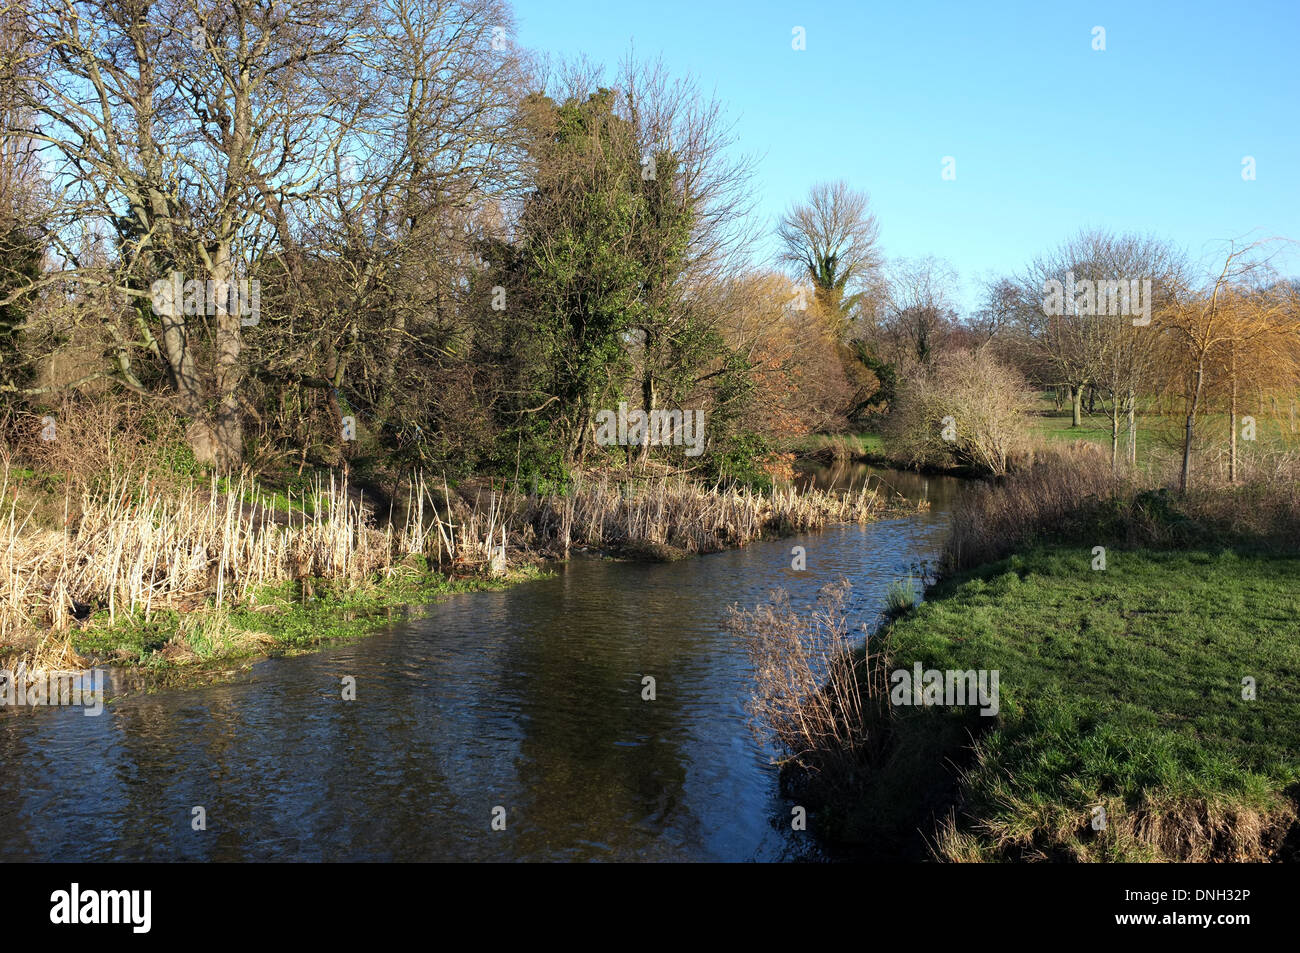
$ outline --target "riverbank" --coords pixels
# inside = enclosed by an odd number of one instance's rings
[[[339,474],[295,498],[268,494],[250,479],[161,488],[147,479],[118,476],[62,500],[63,525],[50,525],[51,500],[34,501],[23,481],[0,480],[6,503],[6,540],[0,556],[0,663],[39,669],[77,668],[100,663],[144,668],[152,671],[299,650],[386,625],[393,611],[471,589],[499,586],[538,576],[549,561],[566,559],[573,548],[614,558],[666,561],[748,544],[757,539],[807,532],[835,522],[868,522],[902,507],[866,486],[847,493],[788,488],[765,493],[739,488],[703,487],[678,477],[619,481],[604,475],[582,477],[562,494],[506,493],[480,480],[456,487],[415,477],[384,520]],[[42,504],[47,520],[31,519]]]
[[[195,666],[196,677],[216,663],[308,651],[325,644],[359,638],[399,620],[417,617],[424,608],[455,594],[498,589],[549,574],[539,566],[512,569],[498,579],[485,576],[451,577],[418,568],[344,588],[334,588],[317,579],[305,592],[301,582],[264,587],[235,606],[206,605],[185,611],[165,609],[145,617],[138,612],[110,620],[104,609],[70,634],[72,647],[86,666],[135,667],[153,673]]]
[[[1300,852],[1300,566],[1300,482],[1203,490],[1186,498],[1120,481],[1082,457],[1018,474],[1001,486],[972,486],[954,516],[942,577],[914,607],[907,598],[892,599],[883,624],[850,651],[855,665],[833,667],[795,713],[820,729],[781,743],[785,791],[816,810],[816,829],[833,842],[865,848],[872,855],[950,861],[1293,861]],[[770,611],[745,614],[744,629],[771,645],[771,632]],[[803,622],[820,639],[835,634],[815,611]],[[764,723],[779,726],[789,712],[770,705]]]
[[[826,465],[847,462],[860,463],[876,467],[909,471],[933,476],[974,477],[983,476],[967,467],[920,464],[904,456],[890,453],[881,434],[867,432],[848,434],[814,434],[804,439],[797,447],[796,454],[801,458]]]
[[[1297,784],[1300,780],[1300,596],[1300,558],[1261,552],[1109,550],[1103,571],[1089,548],[1058,546],[1035,549],[949,578],[879,635],[888,645],[890,670],[999,672],[998,712],[990,718],[968,707],[890,707],[891,751],[841,822],[840,835],[852,844],[897,839],[906,824],[923,822],[935,858],[952,861],[1234,861],[1294,858],[1297,846]],[[920,819],[906,805],[934,806],[937,791],[948,795],[947,813]]]

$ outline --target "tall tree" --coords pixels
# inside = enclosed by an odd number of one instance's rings
[[[816,299],[835,323],[833,331],[842,339],[845,335],[853,308],[861,301],[863,285],[880,264],[878,248],[879,226],[867,193],[853,189],[843,180],[813,185],[807,199],[790,206],[778,225],[778,236],[783,246],[785,260],[794,267],[799,276],[811,282]]]
[[[154,362],[163,370],[176,409],[189,421],[188,436],[197,459],[219,467],[235,466],[243,455],[244,314],[234,312],[222,290],[229,282],[254,280],[255,251],[292,217],[285,207],[313,193],[318,176],[312,173],[340,137],[348,107],[362,96],[352,68],[365,17],[362,0],[352,3],[178,0],[115,2],[100,0],[32,0],[24,23],[38,52],[24,63],[35,127],[25,133],[49,148],[62,199],[57,211],[67,227],[86,218],[105,222],[114,235],[114,254],[103,267],[77,270],[77,280],[106,287],[134,302],[133,319],[105,326],[119,341],[109,376],[124,386],[142,390],[148,376],[135,362]],[[160,302],[151,289],[177,272],[188,281],[211,282],[216,295],[187,290],[186,302]],[[74,249],[64,246],[61,260],[75,264]]]
[[[870,291],[877,285],[880,260],[878,248],[879,226],[867,193],[851,188],[845,181],[814,184],[806,200],[793,204],[780,219],[777,232],[784,262],[790,266],[797,280],[811,282],[814,298],[805,313],[812,319],[825,323],[835,344],[838,358],[845,374],[854,385],[854,395],[845,411],[853,418],[863,413],[880,393],[880,378],[870,369],[871,353],[849,342],[853,318],[869,304]]]

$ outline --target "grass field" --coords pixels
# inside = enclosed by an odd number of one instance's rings
[[[854,434],[812,434],[803,439],[796,448],[798,452],[808,454],[829,451],[838,458],[851,458],[857,456],[872,456],[884,453],[884,444],[880,435],[873,433],[856,433]]]
[[[1275,856],[1295,819],[1300,753],[1300,559],[1230,551],[1108,551],[1105,571],[1094,571],[1088,547],[1048,547],[951,577],[891,627],[892,668],[979,669],[1000,672],[1000,714],[990,719],[963,708],[896,708],[894,750],[868,794],[843,822],[853,838],[871,840],[873,832],[917,820],[897,805],[922,804],[941,772],[958,806],[949,823],[932,837],[936,853],[949,860],[1072,859],[1090,860],[1259,859]],[[1243,679],[1254,679],[1255,700],[1243,699]],[[952,763],[963,765],[954,788]]]
[[[1030,435],[1048,442],[1069,442],[1081,440],[1097,444],[1109,453],[1111,438],[1111,421],[1105,413],[1082,414],[1080,427],[1072,427],[1072,416],[1069,407],[1057,412],[1050,398],[1042,397],[1030,417]],[[1138,454],[1139,462],[1148,458],[1153,447],[1172,448],[1180,433],[1181,422],[1162,417],[1138,416]],[[1127,446],[1127,418],[1121,420],[1120,444],[1122,456]]]
[[[1030,434],[1048,442],[1069,442],[1081,440],[1097,444],[1109,453],[1111,438],[1111,419],[1099,404],[1097,414],[1082,414],[1080,427],[1073,427],[1071,410],[1068,405],[1058,412],[1050,396],[1044,393],[1040,395],[1030,418]],[[1141,408],[1137,418],[1138,461],[1141,466],[1155,453],[1176,454],[1181,452],[1185,422],[1183,416],[1161,413],[1153,404]],[[1292,433],[1288,423],[1271,416],[1262,415],[1256,418],[1256,447],[1300,446],[1300,434]],[[1229,418],[1224,414],[1204,414],[1197,421],[1198,445],[1216,443],[1227,448]],[[1127,417],[1120,420],[1120,447],[1122,456],[1127,446]],[[1244,452],[1247,448],[1247,441],[1241,440],[1238,447]]]
[[[1111,443],[1111,420],[1100,403],[1095,414],[1082,413],[1080,427],[1073,427],[1069,404],[1058,411],[1049,393],[1042,392],[1028,415],[1027,434],[1032,442],[1047,445],[1083,442],[1094,444],[1109,455]],[[1163,412],[1151,401],[1146,401],[1137,418],[1137,459],[1140,470],[1151,470],[1162,461],[1175,461],[1181,456],[1185,422],[1181,416]],[[795,450],[804,455],[829,454],[837,459],[861,458],[883,463],[890,461],[890,448],[878,431],[847,434],[813,434],[801,440]],[[1289,421],[1269,415],[1256,417],[1255,441],[1239,440],[1239,452],[1243,458],[1260,451],[1281,449],[1300,450],[1300,432],[1292,432]],[[1228,445],[1228,417],[1223,414],[1203,414],[1197,421],[1196,457],[1199,464],[1209,457],[1226,455]],[[1120,454],[1122,459],[1127,453],[1127,418],[1122,418],[1120,424]],[[906,461],[895,461],[894,465],[906,466]]]

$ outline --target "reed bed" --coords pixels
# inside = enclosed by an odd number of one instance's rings
[[[657,544],[693,553],[706,553],[744,545],[759,538],[804,533],[838,522],[867,522],[879,517],[887,503],[877,491],[865,487],[842,493],[814,490],[798,491],[791,487],[767,493],[741,488],[703,488],[684,479],[664,478],[645,486],[633,487],[604,478],[579,482],[567,496],[515,497],[511,517],[525,532],[549,548],[567,551],[573,544],[601,549]]]
[[[0,646],[21,647],[29,665],[43,659],[63,667],[75,661],[69,633],[94,612],[106,611],[110,624],[122,616],[148,619],[159,610],[209,611],[254,604],[264,587],[298,582],[305,598],[315,585],[346,587],[366,585],[399,573],[435,569],[450,575],[504,575],[512,565],[568,553],[572,546],[616,549],[649,543],[695,554],[741,545],[763,536],[804,532],[838,521],[867,521],[887,505],[876,492],[864,488],[850,493],[784,490],[767,494],[740,489],[704,488],[685,480],[665,478],[639,488],[605,479],[580,481],[566,494],[537,496],[488,488],[454,493],[447,483],[416,475],[409,481],[404,506],[381,524],[363,497],[350,489],[344,476],[318,482],[299,499],[277,506],[256,482],[246,477],[164,490],[146,477],[116,474],[99,487],[66,493],[62,529],[34,529],[21,489],[4,469],[0,479]]]

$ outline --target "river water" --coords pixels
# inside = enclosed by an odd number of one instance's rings
[[[664,565],[574,558],[554,576],[499,591],[457,595],[371,637],[298,656],[263,660],[219,685],[120,695],[96,718],[70,708],[0,709],[0,860],[187,861],[302,860],[831,860],[809,833],[790,831],[790,806],[778,794],[776,771],[748,728],[744,708],[751,681],[745,649],[723,626],[728,605],[754,606],[780,586],[800,603],[843,574],[853,582],[853,604],[862,621],[874,622],[888,585],[940,551],[956,480],[849,466],[804,475],[821,486],[882,480],[911,498],[929,498],[930,511],[861,527],[846,526]],[[791,570],[793,546],[806,548],[807,571]],[[356,678],[356,700],[342,700],[344,677]],[[655,678],[655,700],[642,700],[643,677]],[[199,807],[207,829],[193,829]]]

